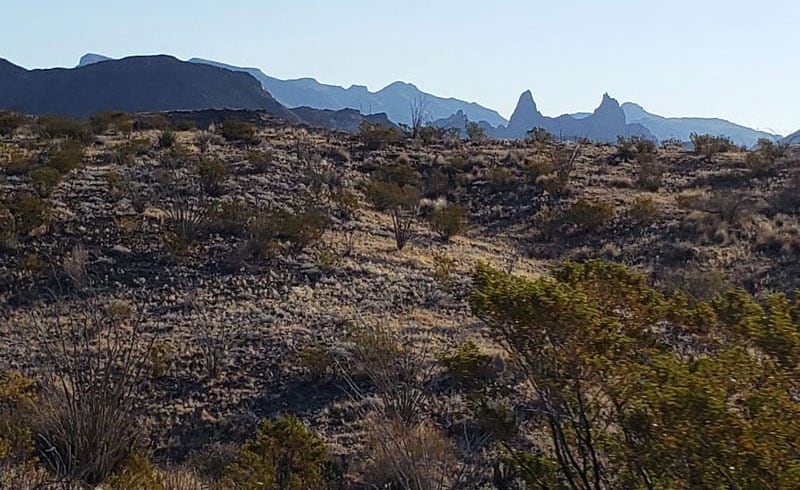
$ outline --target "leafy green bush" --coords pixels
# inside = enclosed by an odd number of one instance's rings
[[[364,121],[359,128],[359,137],[363,143],[366,150],[373,151],[382,149],[391,144],[395,143],[400,140],[400,135],[395,129],[380,124]]]
[[[580,199],[572,204],[567,213],[567,217],[570,222],[582,229],[587,230],[593,230],[599,228],[604,225],[614,217],[614,207],[611,203],[603,202],[596,202],[585,199]]]
[[[696,154],[702,154],[707,158],[711,158],[719,153],[728,152],[734,152],[739,150],[739,149],[730,138],[722,135],[717,136],[707,135],[709,134],[700,135],[696,133],[691,133],[690,138]]]
[[[617,157],[623,160],[630,161],[635,159],[641,162],[647,162],[652,161],[657,153],[657,148],[654,142],[646,138],[639,136],[632,136],[628,138],[620,135],[617,139]]]
[[[320,240],[330,224],[330,218],[315,208],[307,207],[297,212],[282,209],[268,208],[255,211],[247,222],[247,247],[250,254],[262,256],[267,255],[274,250],[277,242],[285,242],[295,250],[301,250]]]
[[[326,463],[328,459],[325,443],[309,431],[297,417],[287,416],[274,421],[265,420],[260,423],[254,439],[248,441],[243,445],[235,462],[226,468],[223,480],[223,487],[245,490],[260,490],[264,489],[285,490],[322,490],[326,488],[324,473]]]
[[[7,210],[13,218],[12,222],[8,225],[14,232],[9,231],[16,237],[24,237],[28,235],[35,229],[43,225],[47,218],[49,211],[49,204],[44,200],[32,194],[26,193],[18,193],[7,200],[5,206]]]
[[[649,197],[637,197],[631,205],[628,211],[628,216],[637,224],[641,226],[649,226],[657,220],[660,214],[659,206],[655,203],[653,199]]]
[[[647,286],[647,278],[618,264],[590,261],[581,264],[565,263],[556,267],[550,276],[532,280],[510,275],[482,264],[476,269],[469,301],[472,311],[483,321],[524,372],[526,387],[542,419],[534,423],[538,436],[504,444],[517,466],[517,476],[534,488],[714,488],[719,487],[768,488],[796,487],[800,482],[800,462],[792,456],[800,430],[800,406],[797,402],[796,370],[800,362],[800,304],[779,293],[770,296],[763,306],[742,290],[728,290],[708,302],[694,302],[681,293],[666,297]],[[599,482],[588,487],[578,486],[577,481]]]
[[[226,119],[221,125],[218,130],[219,134],[229,141],[237,141],[249,144],[256,144],[260,141],[257,135],[257,128],[255,124],[236,119]]]
[[[752,151],[747,153],[745,160],[746,165],[754,175],[767,175],[772,173],[774,169],[774,165],[778,159],[786,155],[787,146],[783,144],[774,142],[766,138],[762,138],[758,140],[756,148]]]
[[[479,143],[486,141],[487,137],[485,130],[478,123],[471,121],[467,121],[465,124],[465,129],[467,136],[467,138],[470,142]]]
[[[30,410],[36,399],[34,383],[17,372],[9,371],[0,375],[0,488],[6,488],[4,479],[3,470],[11,466],[26,466],[32,464],[34,459],[32,434],[24,419],[24,414]]]
[[[470,340],[459,344],[455,350],[437,354],[436,358],[445,368],[449,376],[460,385],[471,387],[475,386],[479,386],[490,378],[491,374],[491,364],[492,358],[481,351],[477,344]]]
[[[89,126],[85,121],[64,116],[46,115],[41,116],[37,119],[36,128],[37,132],[44,138],[52,139],[61,138],[83,142],[88,142],[91,137],[91,132]]]
[[[429,217],[430,228],[441,237],[444,241],[448,241],[457,234],[461,233],[466,229],[467,221],[467,210],[463,206],[456,204],[449,204],[433,210]]]
[[[402,249],[411,237],[411,226],[417,214],[420,192],[418,188],[418,180],[414,169],[407,165],[395,164],[379,168],[372,177],[366,191],[367,198],[377,210],[391,213],[396,245],[398,250]]]
[[[443,140],[445,135],[445,129],[434,126],[424,126],[419,129],[419,137],[423,143],[427,145],[439,142]]]
[[[81,144],[77,141],[68,141],[61,145],[60,147],[49,153],[50,165],[63,175],[68,173],[77,168],[81,165],[83,157],[83,149]]]
[[[272,167],[272,163],[274,159],[273,152],[269,150],[265,151],[258,151],[254,150],[248,152],[248,159],[250,163],[254,168],[257,173],[261,174],[269,172]]]
[[[204,192],[210,196],[217,197],[221,196],[224,191],[224,183],[228,176],[228,170],[224,163],[218,159],[202,159],[198,164],[197,169],[200,185]]]
[[[49,167],[35,169],[30,175],[32,184],[37,194],[41,197],[47,197],[56,185],[61,181],[62,177],[60,173],[55,168]]]
[[[655,162],[651,162],[647,163],[643,162],[639,162],[639,170],[637,178],[637,183],[640,188],[652,192],[657,191],[661,186],[664,173],[664,167]]]
[[[23,115],[12,112],[4,111],[0,111],[0,136],[12,136],[17,129],[23,124],[25,123],[25,118]]]
[[[129,113],[118,111],[103,110],[92,115],[89,120],[90,127],[95,134],[103,134],[112,129],[126,135],[130,134],[133,128],[134,122],[133,116]]]
[[[541,145],[547,144],[551,144],[555,141],[555,137],[548,131],[544,128],[540,127],[535,127],[526,132],[527,140],[533,143]]]

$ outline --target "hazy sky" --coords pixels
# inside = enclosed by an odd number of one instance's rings
[[[231,0],[215,2],[180,0],[0,0],[0,57],[26,67],[74,66],[84,52],[96,52],[115,57],[137,54],[168,53],[183,59],[197,56],[238,65],[259,66],[265,73],[282,78],[312,76],[323,82],[343,85],[362,84],[374,91],[395,80],[406,80],[431,93],[476,101],[509,116],[521,91],[531,89],[541,110],[547,115],[594,109],[605,91],[621,101],[636,101],[650,111],[664,115],[718,116],[753,127],[785,133],[800,129],[800,0],[679,0],[657,2],[625,0],[496,0],[391,0],[309,1]]]

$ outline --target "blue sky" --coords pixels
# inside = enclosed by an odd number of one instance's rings
[[[594,109],[605,91],[621,101],[636,101],[650,111],[669,116],[718,116],[757,128],[787,133],[800,128],[800,2],[788,0],[730,1],[707,0],[655,2],[625,0],[497,1],[406,0],[292,1],[249,0],[214,2],[179,0],[0,0],[0,57],[29,68],[75,65],[84,52],[97,52],[116,57],[134,54],[168,53],[184,59],[196,56],[240,65],[257,66],[273,77],[313,77],[323,82],[343,85],[360,84],[375,90],[395,80],[410,81],[428,92],[479,102],[509,116],[521,91],[531,89],[541,111],[548,115]]]

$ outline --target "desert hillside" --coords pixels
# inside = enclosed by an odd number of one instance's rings
[[[797,481],[797,420],[774,426],[776,416],[797,414],[798,309],[793,295],[779,316],[775,291],[790,294],[800,286],[800,177],[797,150],[766,141],[747,153],[723,138],[697,137],[694,149],[632,137],[613,144],[558,140],[541,130],[519,141],[491,140],[474,127],[465,141],[451,131],[423,127],[416,138],[366,122],[355,135],[255,118],[256,123],[230,119],[207,127],[168,115],[104,113],[85,121],[2,113],[0,119],[0,468],[0,488],[35,488],[35,481],[106,488],[258,488],[259,478],[290,478],[262,488],[790,488]],[[696,469],[702,458],[732,467],[723,474]],[[293,465],[282,466],[281,444],[296,444]],[[668,434],[639,428],[639,419],[670,426]],[[82,429],[95,439],[73,444],[69,434]],[[583,420],[571,411],[578,405],[602,422]],[[665,464],[667,454],[686,454],[687,461]],[[711,445],[683,439],[701,431]],[[623,379],[640,387],[635,397],[623,389]],[[97,426],[76,428],[91,413]],[[569,485],[582,477],[599,479],[587,485]],[[756,328],[764,318],[776,319],[765,331]],[[738,431],[731,442],[720,427]]]

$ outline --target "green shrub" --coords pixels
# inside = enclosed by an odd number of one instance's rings
[[[580,199],[572,204],[567,213],[567,217],[570,222],[582,229],[589,231],[599,228],[612,219],[615,213],[613,204],[605,202],[596,202],[584,199]]]
[[[313,380],[318,380],[323,379],[335,373],[336,363],[332,351],[326,347],[317,345],[304,348],[298,353],[298,357],[301,364],[309,373]]]
[[[752,151],[748,152],[745,158],[745,163],[749,170],[755,175],[768,175],[772,173],[774,169],[774,165],[778,159],[785,156],[787,149],[786,145],[780,143],[776,143],[766,138],[762,138],[758,140],[756,148]]]
[[[469,340],[458,345],[456,349],[450,352],[440,353],[436,355],[436,359],[444,366],[448,375],[460,385],[469,387],[480,386],[491,378],[491,356],[483,353],[477,345],[473,341]]]
[[[276,242],[286,242],[295,250],[301,250],[320,240],[330,224],[330,218],[316,209],[308,207],[298,212],[294,212],[283,209],[268,208],[261,210],[255,211],[247,223],[247,246],[249,253],[260,256],[267,255],[275,248]]]
[[[91,135],[90,127],[83,120],[71,118],[63,116],[54,116],[46,115],[41,116],[37,119],[36,128],[37,132],[44,138],[52,139],[61,138],[83,142],[89,142]]]
[[[257,134],[257,128],[255,124],[236,119],[227,119],[220,126],[218,131],[227,141],[237,141],[252,144],[257,144],[259,141]]]
[[[11,466],[19,466],[33,463],[33,443],[31,430],[25,422],[25,414],[29,412],[36,400],[35,383],[15,371],[8,371],[0,375],[0,488],[6,488],[2,469]]]
[[[800,435],[800,406],[797,402],[796,369],[800,362],[799,305],[784,294],[773,294],[761,305],[743,290],[726,290],[708,302],[694,302],[681,293],[666,297],[648,285],[648,278],[617,264],[592,260],[581,264],[565,263],[556,267],[550,275],[530,280],[480,265],[475,272],[469,298],[470,308],[505,348],[525,380],[516,396],[533,395],[516,410],[534,409],[541,419],[530,421],[534,432],[504,445],[527,488],[653,488],[797,487],[800,482],[800,463],[794,458],[795,442]],[[595,465],[580,456],[595,454]],[[598,484],[565,484],[570,479]]]
[[[400,135],[395,129],[376,123],[370,123],[366,121],[359,126],[359,137],[364,145],[365,149],[369,151],[373,151],[382,149],[391,144],[395,143],[400,140]]]
[[[256,173],[263,174],[268,172],[271,170],[274,157],[272,150],[260,151],[253,150],[248,152],[248,160],[253,167]]]
[[[440,208],[434,209],[429,216],[429,222],[432,230],[440,236],[444,241],[448,241],[454,236],[461,233],[466,229],[467,221],[467,210],[463,206],[456,204],[449,204]]]
[[[730,138],[722,135],[717,136],[707,135],[709,134],[700,135],[696,133],[691,133],[690,138],[696,154],[702,154],[707,158],[711,158],[719,153],[728,152],[734,152],[740,149],[736,146]]]
[[[0,111],[0,136],[12,136],[17,129],[23,124],[25,123],[25,118],[23,115],[12,112],[4,111]]]
[[[49,210],[49,206],[46,201],[32,194],[22,193],[11,197],[6,203],[6,208],[13,218],[12,226],[14,235],[18,237],[24,237],[28,235],[36,228],[40,227],[45,223]]]
[[[92,131],[96,134],[103,134],[112,129],[126,135],[130,134],[133,128],[134,122],[132,115],[125,112],[117,111],[103,110],[92,115],[89,120]]]
[[[37,162],[31,158],[23,157],[14,158],[4,166],[5,174],[11,176],[16,176],[27,175],[37,168]]]
[[[646,163],[652,161],[657,153],[657,148],[654,142],[646,138],[639,136],[632,136],[628,138],[622,136],[618,136],[617,141],[617,157],[623,160],[630,161],[635,159],[642,163]]]
[[[61,181],[62,177],[60,173],[55,168],[49,167],[35,169],[30,175],[32,184],[36,192],[40,197],[44,197],[48,196],[55,186]]]
[[[159,148],[164,149],[168,149],[173,147],[176,143],[177,139],[177,135],[172,131],[168,130],[164,130],[159,133],[157,140]]]
[[[395,164],[379,168],[371,178],[366,191],[367,198],[378,211],[391,213],[393,228],[397,249],[401,250],[411,237],[411,226],[417,214],[420,193],[418,189],[418,180],[414,169],[407,165]]]
[[[535,127],[527,131],[527,140],[533,143],[541,145],[554,143],[555,139],[553,135],[544,128],[540,127]]]
[[[423,143],[427,145],[439,142],[443,140],[445,135],[444,132],[445,132],[443,128],[432,126],[424,126],[419,129],[419,137]]]
[[[664,167],[655,162],[651,162],[647,163],[643,162],[639,162],[639,170],[637,178],[637,183],[640,188],[651,192],[655,192],[661,187],[664,173]]]
[[[223,479],[223,487],[245,490],[260,490],[264,489],[285,490],[322,490],[326,488],[324,476],[325,466],[328,460],[327,449],[323,441],[311,433],[297,417],[287,416],[274,421],[265,420],[260,423],[254,439],[248,441],[243,445],[235,462],[227,467]]]
[[[224,183],[228,176],[228,170],[224,163],[218,159],[202,159],[199,163],[197,169],[200,185],[204,192],[210,196],[217,197],[221,196],[224,191]]]
[[[68,141],[59,148],[50,152],[49,157],[50,161],[50,165],[63,175],[68,173],[77,168],[81,165],[83,157],[83,149],[81,144],[77,141]]]
[[[637,197],[631,205],[628,212],[629,217],[637,224],[641,226],[648,226],[655,222],[659,218],[660,210],[657,204],[649,197]]]
[[[487,137],[485,130],[478,123],[471,121],[467,121],[465,124],[465,131],[467,135],[467,139],[471,142],[477,143],[481,143],[486,141]]]

